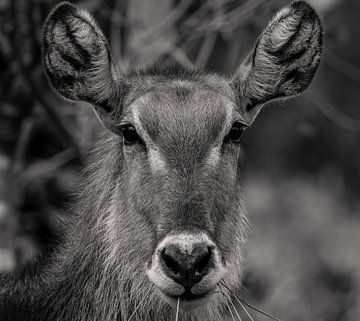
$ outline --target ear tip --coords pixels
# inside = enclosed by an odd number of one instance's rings
[[[302,1],[293,1],[290,5],[293,9],[308,10],[309,10],[309,9],[314,11],[313,7],[307,2],[305,1],[300,0]]]
[[[67,1],[63,2],[62,2],[55,6],[55,7],[49,14],[43,25],[43,36],[44,46],[49,40],[48,38],[52,30],[56,24],[62,21],[65,21],[67,17],[74,16],[74,15],[79,13],[79,9],[74,5],[71,3]]]
[[[71,3],[67,1],[65,1],[60,3],[53,9],[53,13],[63,14],[64,13],[72,12],[77,9],[77,7]]]
[[[78,10],[77,7],[69,2],[65,1],[66,2],[62,2],[55,7],[49,15],[48,20],[58,20],[70,15],[73,15]]]
[[[318,13],[316,11],[308,2],[304,1],[295,1],[290,4],[290,8],[294,10],[300,11],[304,14],[316,20],[320,20]]]
[[[314,24],[313,25],[314,32],[318,31],[321,39],[323,32],[323,28],[321,19],[318,13],[317,12],[308,2],[304,1],[295,1],[290,4],[290,9],[294,10],[295,11],[301,12],[302,18],[310,23]]]

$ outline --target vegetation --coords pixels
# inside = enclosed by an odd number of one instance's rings
[[[360,4],[357,0],[312,0],[313,5],[323,14],[325,31],[325,57],[314,84],[303,97],[284,102],[261,113],[253,126],[242,138],[246,159],[245,185],[253,230],[249,241],[247,270],[241,294],[249,302],[285,320],[355,321],[360,319],[360,257],[358,253],[360,214],[359,196],[360,191],[359,112],[360,53],[358,19]],[[59,225],[72,198],[71,193],[76,191],[79,172],[98,134],[102,130],[92,112],[86,105],[77,108],[57,97],[50,88],[41,66],[41,27],[49,11],[58,1],[50,0],[0,0],[0,253],[0,271],[10,273],[50,249],[59,237]],[[113,55],[118,58],[118,68],[125,70],[140,64],[149,65],[156,62],[174,61],[220,72],[231,73],[252,46],[267,20],[278,7],[290,1],[238,0],[203,1],[193,0],[83,0],[73,2],[92,12],[111,43]],[[266,320],[265,316],[251,312],[255,320]]]

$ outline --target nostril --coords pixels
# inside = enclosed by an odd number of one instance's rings
[[[180,267],[177,261],[176,260],[176,255],[175,257],[173,251],[168,249],[164,249],[161,253],[161,257],[165,265],[170,271],[176,275],[179,275],[180,273]]]
[[[196,259],[195,258],[194,266],[196,273],[200,274],[204,272],[204,271],[208,266],[210,262],[212,254],[212,249],[209,247],[203,246],[199,248],[195,248],[193,252]]]
[[[190,253],[181,248],[175,244],[170,244],[161,251],[159,252],[160,256],[160,260],[164,269],[164,271],[171,278],[187,287],[190,287],[201,280],[204,275],[208,272],[213,252],[212,248],[204,244],[198,244],[193,247]]]

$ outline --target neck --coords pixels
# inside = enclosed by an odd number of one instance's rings
[[[137,259],[146,253],[134,252],[133,244],[150,243],[146,236],[129,234],[126,230],[119,239],[109,236],[109,230],[113,228],[114,212],[111,205],[116,183],[117,171],[121,170],[121,154],[115,152],[118,148],[116,140],[111,139],[102,141],[102,146],[95,158],[98,162],[91,162],[92,166],[87,168],[86,173],[88,177],[78,198],[78,204],[68,225],[66,241],[52,258],[47,260],[29,272],[25,272],[23,277],[13,281],[7,293],[0,293],[0,315],[9,315],[9,320],[84,320],[124,320],[159,321],[175,319],[176,309],[163,301],[147,278]],[[188,313],[180,311],[179,320],[221,320],[216,301],[201,310]],[[6,300],[7,307],[1,305]],[[124,204],[122,211],[127,211]],[[142,246],[146,251],[147,245]]]

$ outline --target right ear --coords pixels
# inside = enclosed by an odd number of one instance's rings
[[[43,47],[43,59],[46,72],[54,89],[62,96],[73,101],[82,100],[92,104],[96,113],[105,126],[116,133],[117,118],[122,111],[118,97],[123,95],[126,90],[126,85],[117,80],[114,69],[107,40],[88,12],[79,9],[68,2],[60,3],[51,13],[44,24]]]
[[[316,12],[306,1],[296,1],[280,10],[270,22],[260,36],[255,47],[236,73],[233,79],[233,85],[238,96],[240,110],[247,122],[251,124],[264,104],[275,99],[290,97],[301,94],[310,84],[318,68],[322,55],[322,27],[320,19]]]

